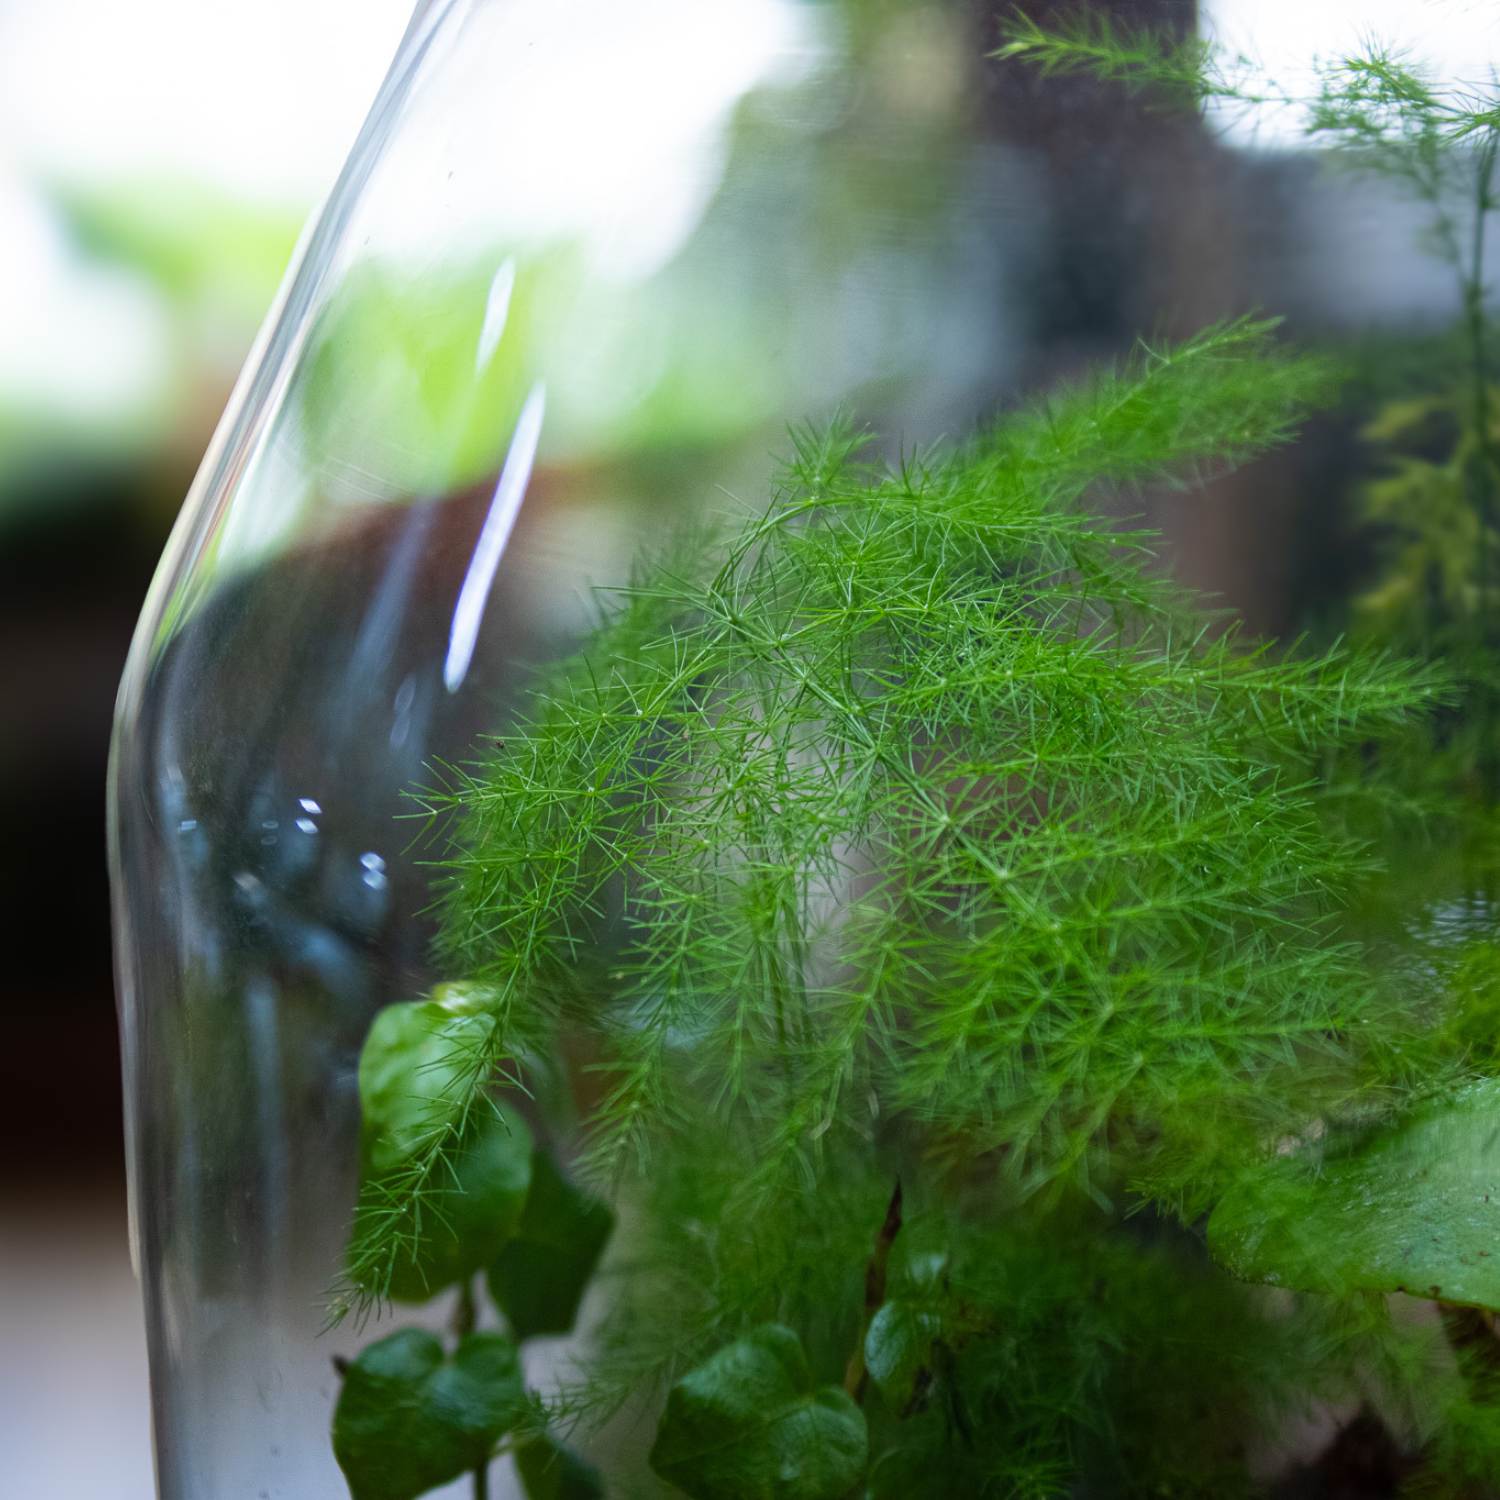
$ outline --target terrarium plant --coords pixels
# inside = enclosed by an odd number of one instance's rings
[[[1266,641],[1171,581],[1170,551],[1129,517],[1227,502],[1210,480],[1294,439],[1342,377],[1271,322],[1228,321],[1135,351],[1019,406],[998,287],[1035,260],[1030,216],[996,234],[995,202],[1030,202],[994,96],[1032,63],[1091,66],[1172,109],[1243,87],[1214,53],[1096,29],[1053,35],[1015,19],[995,60],[972,5],[420,2],[389,76],[229,406],[143,614],[122,686],[111,778],[111,840],[133,1209],[151,1352],[158,1484],[164,1500],[343,1492],[374,1500],[519,1486],[532,1496],[846,1497],[1311,1494],[1483,1494],[1499,1470],[1491,1170],[1500,978],[1488,895],[1431,878],[1479,798],[1490,559],[1482,231],[1489,214],[1491,106],[1440,94],[1380,55],[1330,71],[1317,132],[1439,176],[1469,297],[1460,460],[1423,448],[1476,541],[1439,581],[1445,634],[1407,629],[1405,527],[1438,542],[1427,494],[1395,500],[1349,640]],[[1288,459],[1236,482],[1284,485]]]
[[[1353,596],[1330,610],[1357,640],[1444,663],[1453,681],[1452,699],[1403,750],[1380,752],[1381,769],[1410,789],[1436,789],[1450,804],[1417,841],[1388,829],[1382,852],[1393,870],[1375,883],[1361,922],[1403,935],[1415,964],[1441,984],[1446,1011],[1437,1050],[1475,1075],[1493,1075],[1497,985],[1495,856],[1496,574],[1500,441],[1495,405],[1493,292],[1489,282],[1500,151],[1500,95],[1492,66],[1441,86],[1411,54],[1366,42],[1349,54],[1315,62],[1312,89],[1289,89],[1248,59],[1205,43],[1127,32],[1082,12],[1072,24],[1043,29],[1019,13],[1007,23],[1000,59],[1053,72],[1086,72],[1147,96],[1156,108],[1256,112],[1268,106],[1297,121],[1309,146],[1330,150],[1339,168],[1374,177],[1417,211],[1422,246],[1451,276],[1454,322],[1434,337],[1372,340],[1348,406],[1373,413],[1360,426],[1365,474],[1353,487],[1342,541],[1360,560]],[[1492,1421],[1500,1354],[1493,1318],[1495,1289],[1466,1281],[1465,1267],[1484,1268],[1493,1254],[1487,1210],[1494,1190],[1495,1095],[1483,1083],[1456,1105],[1427,1106],[1361,1138],[1353,1154],[1296,1142],[1282,1168],[1229,1194],[1209,1220],[1209,1239],[1236,1273],[1306,1289],[1426,1293],[1438,1300],[1458,1365],[1467,1370],[1472,1409],[1393,1462],[1400,1445],[1366,1412],[1358,1441],[1386,1449],[1366,1481],[1426,1493],[1492,1494],[1496,1464],[1484,1442],[1441,1478],[1436,1472]]]
[[[418,1329],[378,1339],[346,1370],[333,1442],[357,1500],[405,1500],[512,1451],[529,1494],[601,1494],[605,1482],[563,1444],[610,1421],[610,1492],[724,1497],[1254,1493],[1277,1468],[1279,1424],[1311,1405],[1368,1402],[1410,1472],[1449,1494],[1500,1451],[1487,1330],[1459,1309],[1500,1305],[1500,1268],[1488,1260],[1499,1209],[1480,1193],[1497,1089],[1453,1041],[1465,998],[1399,942],[1362,938],[1343,914],[1377,864],[1360,832],[1406,815],[1410,801],[1373,751],[1413,735],[1455,692],[1442,671],[1357,649],[1311,654],[1256,645],[1161,576],[1147,535],[1105,518],[1134,486],[1199,480],[1288,440],[1330,379],[1321,362],[1281,350],[1269,324],[1218,326],[1000,418],[968,442],[888,459],[852,424],[802,432],[767,503],[642,561],[632,584],[601,598],[596,626],[466,765],[438,768],[420,814],[445,877],[441,952],[454,984],[383,1012],[361,1061],[365,1178],[337,1313],[455,1297],[454,1348]],[[571,1328],[590,1279],[603,1307],[564,1374],[524,1392],[516,1343]],[[1405,1288],[1443,1307],[1447,1323],[1396,1317],[1373,1293]],[[1257,1282],[1308,1296],[1298,1318]],[[496,1326],[473,1331],[486,1287]]]

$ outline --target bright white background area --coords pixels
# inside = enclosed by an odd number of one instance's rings
[[[1500,51],[1500,7],[1491,0],[1199,0],[1202,29],[1231,52],[1249,57],[1263,73],[1289,92],[1300,92],[1310,85],[1310,60],[1334,60],[1372,42],[1405,52],[1413,62],[1429,68],[1434,81],[1442,84],[1489,83],[1487,71],[1476,72],[1476,59],[1495,58]],[[1294,114],[1256,111],[1253,142],[1264,147],[1293,145],[1299,132]],[[1250,122],[1230,115],[1224,123],[1230,138],[1250,139]]]
[[[5,0],[0,5],[0,129],[29,168],[72,176],[123,176],[141,172],[186,175],[258,196],[306,201],[318,193],[338,166],[404,28],[410,5],[404,0],[216,0],[139,0],[118,6],[95,0]]]
[[[71,244],[45,190],[143,182],[195,185],[298,217],[311,209],[336,172],[408,19],[408,0],[133,0],[0,0],[0,398],[79,424],[142,421],[171,376],[171,328],[158,292],[120,269],[89,262]],[[1334,56],[1370,37],[1408,47],[1444,80],[1467,80],[1477,58],[1494,57],[1500,40],[1500,7],[1487,0],[1202,0],[1204,26],[1232,49],[1250,54],[1273,77],[1295,88],[1311,55]],[[1260,113],[1254,140],[1262,146],[1291,144],[1296,123]],[[1230,138],[1246,125],[1229,120]]]
[[[168,378],[168,317],[156,290],[120,270],[89,263],[70,243],[47,192],[149,182],[206,189],[300,219],[334,177],[405,27],[409,0],[170,0],[0,0],[0,398],[86,424],[146,410],[153,388]]]

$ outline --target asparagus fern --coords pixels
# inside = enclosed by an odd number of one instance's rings
[[[1148,535],[1118,520],[1140,485],[1200,483],[1289,439],[1331,383],[1322,363],[1282,351],[1268,322],[1216,326],[1004,416],[972,439],[882,461],[875,437],[846,422],[799,431],[767,503],[679,540],[610,597],[578,650],[542,670],[520,716],[423,799],[443,845],[442,964],[463,982],[379,1018],[362,1066],[365,1178],[338,1313],[459,1289],[455,1350],[411,1329],[368,1348],[345,1379],[334,1442],[358,1500],[413,1495],[470,1467],[480,1495],[491,1456],[510,1450],[528,1496],[599,1495],[601,1481],[553,1435],[632,1407],[660,1415],[648,1463],[693,1497],[1256,1493],[1246,1455],[1271,1446],[1276,1422],[1310,1400],[1373,1402],[1375,1429],[1396,1433],[1433,1493],[1469,1493],[1500,1447],[1485,1315],[1449,1306],[1441,1330],[1402,1325],[1360,1290],[1406,1286],[1405,1253],[1481,1308],[1500,1300],[1483,1258],[1490,1082],[1447,1093],[1445,1083],[1493,1074],[1488,949],[1454,955],[1367,938],[1346,911],[1381,861],[1356,832],[1405,805],[1381,746],[1417,734],[1434,709],[1475,709],[1441,673],[1366,649],[1272,650],[1163,579]],[[1049,31],[1016,14],[997,57],[1111,80],[1174,105],[1298,106],[1309,133],[1404,183],[1431,211],[1434,244],[1458,273],[1469,335],[1471,438],[1451,481],[1484,534],[1467,600],[1487,620],[1494,475],[1482,258],[1500,124],[1492,99],[1439,91],[1403,59],[1377,49],[1327,65],[1301,98],[1200,41],[1170,42],[1093,19]],[[513,1344],[572,1328],[614,1218],[529,1136],[568,1137],[581,1107],[577,1167],[626,1211],[623,1249],[603,1265],[609,1305],[581,1369],[539,1398],[524,1394]],[[1210,1262],[1203,1225],[1231,1270],[1323,1294],[1292,1321]],[[1395,1183],[1451,1134],[1468,1154],[1433,1184],[1405,1182],[1395,1237],[1380,1218]],[[478,1362],[504,1370],[453,1416],[438,1397]],[[1461,1218],[1454,1247],[1416,1232],[1434,1203]],[[473,1329],[481,1275],[510,1338]],[[1469,182],[1471,220],[1451,208]]]
[[[1389,181],[1423,212],[1423,242],[1451,274],[1463,349],[1437,391],[1386,410],[1365,429],[1382,473],[1359,494],[1362,537],[1379,559],[1377,578],[1362,600],[1354,625],[1410,649],[1443,649],[1460,667],[1469,732],[1441,760],[1461,774],[1475,769],[1484,794],[1492,799],[1500,782],[1494,750],[1497,591],[1500,587],[1500,422],[1494,411],[1493,313],[1486,277],[1491,221],[1500,203],[1495,181],[1500,152],[1500,93],[1495,84],[1439,86],[1417,60],[1397,49],[1372,43],[1342,56],[1314,60],[1310,84],[1295,86],[1273,78],[1251,58],[1230,54],[1213,43],[1125,27],[1082,9],[1052,27],[1042,27],[1018,10],[1007,19],[996,58],[1053,74],[1084,74],[1143,95],[1165,108],[1234,111],[1251,120],[1267,105],[1291,114],[1308,144],[1328,150],[1349,169]],[[1456,432],[1442,457],[1408,452],[1411,417],[1431,416],[1438,408]]]
[[[444,961],[465,985],[403,1014],[426,1028],[408,1052],[421,1077],[390,1121],[378,1110],[347,1277],[352,1305],[433,1294],[477,1269],[451,1255],[452,1189],[492,1145],[500,1087],[556,1097],[555,1058],[576,1059],[563,1093],[585,1101],[581,1169],[645,1216],[590,1367],[551,1400],[552,1421],[594,1419],[683,1378],[657,1444],[662,1470],[704,1496],[754,1492],[755,1463],[781,1463],[802,1422],[711,1484],[698,1473],[696,1428],[741,1400],[718,1376],[795,1343],[798,1401],[837,1427],[850,1462],[870,1444],[877,1493],[919,1493],[920,1455],[941,1429],[968,1429],[975,1484],[1026,1483],[1085,1464],[1094,1401],[1012,1410],[997,1342],[1004,1320],[1064,1315],[1040,1282],[1019,1304],[979,1268],[1033,1255],[1050,1223],[1134,1266],[1122,1215],[1141,1206],[1188,1223],[1263,1158],[1267,1141],[1320,1118],[1391,1109],[1411,1095],[1430,1024],[1409,982],[1387,987],[1339,919],[1367,864],[1350,810],[1385,793],[1327,770],[1446,699],[1441,674],[1366,653],[1282,654],[1252,644],[1160,576],[1149,538],[1105,513],[1143,482],[1192,483],[1287,440],[1329,379],[1320,362],[1281,351],[1269,323],[1218,326],[1006,416],[969,442],[884,461],[851,425],[801,432],[769,503],[644,565],[574,654],[544,670],[526,711],[426,801],[454,842],[445,858]],[[1293,1361],[1234,1286],[1200,1268],[1205,1298],[1247,1330],[1237,1383],[1323,1369],[1316,1351]],[[1144,1314],[1142,1283],[1108,1304],[1104,1344]],[[893,1177],[905,1182],[919,1229],[880,1209]],[[1159,1261],[1162,1277],[1181,1277],[1196,1256],[1191,1235]],[[896,1302],[872,1292],[901,1233]],[[815,1393],[840,1375],[860,1406]],[[919,1276],[913,1249],[926,1233],[936,1246]]]

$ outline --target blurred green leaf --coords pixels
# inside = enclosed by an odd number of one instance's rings
[[[942,1320],[935,1311],[909,1299],[897,1298],[886,1301],[875,1313],[866,1336],[864,1352],[867,1371],[893,1411],[903,1414],[931,1378],[933,1346],[942,1331]]]
[[[499,469],[534,373],[529,366],[539,272],[518,273],[509,263],[404,274],[378,266],[364,266],[344,283],[314,329],[302,398],[302,421],[312,458],[330,480],[352,475],[364,499],[375,484],[391,496],[440,495],[476,482]]]
[[[426,1330],[404,1329],[367,1347],[347,1369],[333,1419],[333,1448],[355,1500],[412,1500],[489,1461],[495,1443],[527,1410],[517,1349],[509,1340],[495,1333],[473,1333],[462,1340],[453,1356],[447,1357],[439,1340]]]
[[[226,320],[241,320],[249,337],[276,291],[294,248],[303,217],[300,210],[266,206],[199,184],[137,178],[111,182],[103,187],[69,188],[59,193],[58,206],[82,250],[91,257],[138,271],[160,288],[176,311],[211,315],[221,333]]]
[[[359,1082],[363,1118],[362,1157],[365,1205],[388,1184],[395,1193],[410,1162],[426,1145],[435,1115],[472,1065],[471,1048],[492,1024],[480,993],[458,984],[438,988],[431,1000],[390,1005],[375,1018],[360,1059]],[[426,1191],[416,1233],[401,1247],[386,1292],[396,1300],[418,1302],[485,1267],[495,1258],[520,1224],[531,1180],[532,1138],[521,1119],[486,1100],[475,1114],[452,1161],[451,1171]],[[358,1260],[364,1239],[377,1231],[377,1222],[362,1210],[351,1242],[351,1259]]]
[[[596,1500],[606,1492],[598,1472],[568,1448],[544,1435],[524,1443],[516,1450],[515,1459],[523,1490],[529,1500]]]
[[[788,1328],[767,1323],[719,1351],[673,1386],[650,1458],[653,1470],[697,1500],[839,1500],[860,1478],[866,1465],[868,1444],[864,1415],[841,1387],[816,1388],[798,1337]]]
[[[1325,1145],[1321,1162],[1310,1161],[1311,1149],[1277,1159],[1228,1193],[1209,1219],[1210,1250],[1232,1273],[1244,1279],[1313,1292],[1398,1291],[1455,1303],[1500,1309],[1500,1080],[1485,1080],[1448,1099],[1431,1101],[1338,1154]]]
[[[530,1189],[517,1232],[488,1270],[490,1293],[518,1339],[569,1332],[573,1327],[582,1298],[615,1222],[609,1206],[566,1181],[548,1154],[539,1150],[532,1156]]]

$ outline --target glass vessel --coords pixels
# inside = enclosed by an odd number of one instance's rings
[[[1090,78],[1049,79],[1005,57],[993,7],[956,0],[422,0],[345,170],[308,231],[182,512],[143,614],[120,693],[111,783],[112,862],[134,1237],[150,1340],[158,1484],[163,1500],[335,1496],[346,1490],[329,1432],[349,1361],[400,1322],[446,1329],[447,1300],[371,1321],[332,1318],[361,1186],[360,1052],[378,1013],[464,975],[434,956],[444,874],[422,817],[423,794],[533,708],[539,673],[590,635],[599,602],[685,522],[765,507],[792,426],[853,414],[889,458],[967,435],[1030,392],[1129,351],[1136,335],[1182,336],[1255,303],[1288,314],[1303,339],[1440,328],[1452,312],[1445,272],[1414,247],[1421,205],[1383,185],[1314,182],[1307,157],[1254,150],[1191,110],[1181,118]],[[1140,505],[1164,531],[1178,576],[1224,595],[1256,627],[1296,634],[1359,592],[1316,490],[1353,494],[1372,464],[1348,418],[1193,508],[1149,490]],[[1397,1471],[1447,1419],[1428,1411],[1401,1429],[1370,1378],[1293,1401],[1236,1472],[1252,1490],[1303,1473],[1311,1495],[1328,1452],[1366,1421],[1365,1459]],[[1490,930],[1487,874],[1445,833],[1422,855],[1438,905],[1391,886],[1370,923],[1417,932],[1433,951]],[[1128,1494],[1133,1458],[1086,1421],[1040,1460],[1026,1494]],[[645,1466],[649,1445],[619,1423],[574,1437],[613,1482],[676,1493]],[[1156,1208],[1121,1231],[1133,1245],[1178,1232],[1203,1261],[1201,1222]],[[1374,217],[1392,246],[1348,277],[1352,238]],[[566,1363],[565,1345],[526,1349],[537,1388]],[[1113,7],[1182,36],[1182,6]],[[1122,1398],[1119,1421],[1170,1446],[1169,1428]],[[1232,1464],[1183,1477],[1183,1493],[1214,1493]],[[1440,1301],[1407,1299],[1423,1327],[1459,1316]],[[521,1493],[526,1480],[497,1458],[490,1493]],[[1467,985],[1488,994],[1484,952],[1466,950]],[[1428,1351],[1443,1371],[1471,1359],[1462,1341]],[[566,1158],[572,1136],[515,1106]],[[1431,657],[1449,655],[1467,627],[1429,636]],[[484,1481],[465,1475],[431,1493],[481,1494]],[[1468,1313],[1470,1343],[1492,1337],[1485,1314]],[[1288,1301],[1282,1324],[1317,1334]]]

